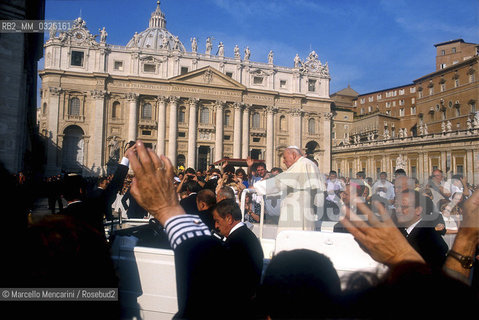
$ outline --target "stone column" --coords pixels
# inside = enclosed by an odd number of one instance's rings
[[[169,100],[170,113],[169,114],[169,124],[168,147],[168,156],[174,168],[176,168],[177,148],[177,105],[180,97],[170,97]]]
[[[83,164],[86,168],[87,167],[89,154],[89,144],[90,136],[85,136],[83,137],[84,141],[84,147]],[[84,167],[82,173],[82,175],[88,174],[87,173],[87,169],[86,171]]]
[[[448,174],[447,173],[446,168],[446,164],[447,158],[446,151],[441,151],[440,160],[440,168],[443,172],[444,175]]]
[[[464,171],[464,176],[468,178],[468,180],[466,180],[470,183],[473,183],[474,179],[474,173],[473,169],[474,165],[473,160],[473,150],[469,149],[466,149],[466,154],[464,162],[465,162]]]
[[[243,127],[242,134],[242,150],[241,155],[242,153],[242,158],[245,159],[249,156],[249,130],[250,126],[249,121],[249,113],[251,106],[252,105],[245,105],[243,111],[243,118],[242,129]]]
[[[474,185],[479,184],[479,151],[476,150],[478,149],[473,149],[472,154],[473,159],[471,169],[473,169],[468,172],[469,175],[469,172],[473,172],[472,177],[473,178],[468,178],[469,183],[474,184]]]
[[[425,179],[424,164],[424,153],[420,152],[418,154],[418,178],[420,184],[427,182],[423,179]]]
[[[188,139],[188,151],[187,166],[189,167],[196,168],[196,154],[197,150],[196,146],[197,134],[197,106],[200,99],[194,98],[190,98],[188,102],[189,102],[189,116]]]
[[[324,151],[322,157],[322,163],[321,172],[325,173],[329,172],[331,167],[331,121],[334,115],[330,112],[326,112],[322,114],[322,121],[320,121],[322,127],[318,129],[322,130],[322,143],[319,145],[324,145]],[[374,171],[372,168],[370,172]]]
[[[106,92],[103,90],[91,90],[91,95],[94,100],[94,117],[95,121],[93,121],[93,131],[94,140],[93,138],[92,167],[92,171],[100,175],[104,175],[105,172],[104,167],[104,148],[105,141],[104,132],[105,128],[104,124],[105,112],[105,100]]]
[[[241,126],[242,121],[241,116],[241,105],[240,103],[236,103],[233,105],[235,110],[234,115],[234,131],[233,140],[234,138],[233,145],[233,158],[241,158]]]
[[[137,135],[137,129],[138,107],[138,101],[139,95],[135,93],[127,93],[127,98],[129,102],[129,112],[128,133],[128,141],[136,141]]]
[[[267,133],[266,142],[266,154],[265,158],[266,162],[266,165],[269,171],[273,167],[274,159],[274,112],[277,110],[273,107],[269,106],[266,109],[267,114],[267,118],[266,135]]]
[[[293,122],[293,128],[291,128],[295,131],[290,133],[293,139],[292,144],[300,148],[301,150],[302,146],[302,110],[298,108],[292,110]]]
[[[220,101],[215,102],[216,118],[216,122],[215,143],[215,154],[214,161],[216,161],[220,160],[223,156],[223,114],[224,102]]]
[[[159,96],[158,99],[158,126],[156,153],[159,155],[165,154],[165,152],[166,122],[166,98],[162,96]]]
[[[61,88],[55,87],[49,87],[49,91],[47,123],[48,133],[47,158],[47,162],[46,175],[53,175],[59,173],[57,158],[58,142],[58,127],[59,109],[59,105],[60,95],[62,91]]]

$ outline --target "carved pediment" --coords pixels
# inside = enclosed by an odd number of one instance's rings
[[[245,86],[236,81],[217,70],[213,68],[208,66],[188,73],[171,78],[170,81],[179,83],[203,85],[214,86],[245,90],[246,88]]]
[[[158,63],[162,62],[158,59],[150,55],[146,56],[140,56],[139,60],[143,62],[150,63]]]
[[[93,35],[86,26],[86,22],[80,17],[74,20],[73,27],[69,30],[61,33],[57,36],[56,29],[50,29],[50,40],[56,41],[60,41],[61,43],[68,42],[76,44],[74,45],[87,46],[93,46],[98,47],[99,43],[95,40],[98,35]]]

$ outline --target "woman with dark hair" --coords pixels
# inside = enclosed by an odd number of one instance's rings
[[[247,189],[249,186],[248,181],[248,177],[244,169],[240,168],[236,170],[235,174],[237,179],[240,179],[239,182],[240,180]]]

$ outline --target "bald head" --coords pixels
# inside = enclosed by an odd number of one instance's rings
[[[218,203],[223,200],[226,199],[235,199],[235,195],[234,191],[231,187],[227,186],[223,186],[217,191],[216,198],[216,202]]]
[[[197,206],[199,211],[203,211],[211,208],[215,206],[216,204],[216,196],[214,192],[212,190],[208,189],[202,189],[202,190],[198,192],[196,199]]]

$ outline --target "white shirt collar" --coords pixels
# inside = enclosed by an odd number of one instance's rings
[[[414,228],[422,219],[419,219],[418,221],[414,223],[406,229],[407,234],[409,235]]]
[[[232,233],[239,228],[245,224],[242,222],[240,222],[234,226],[230,231],[229,235],[228,236],[232,234],[230,233]]]
[[[67,207],[75,203],[83,202],[81,200],[77,200],[72,202],[71,202],[67,204]]]

